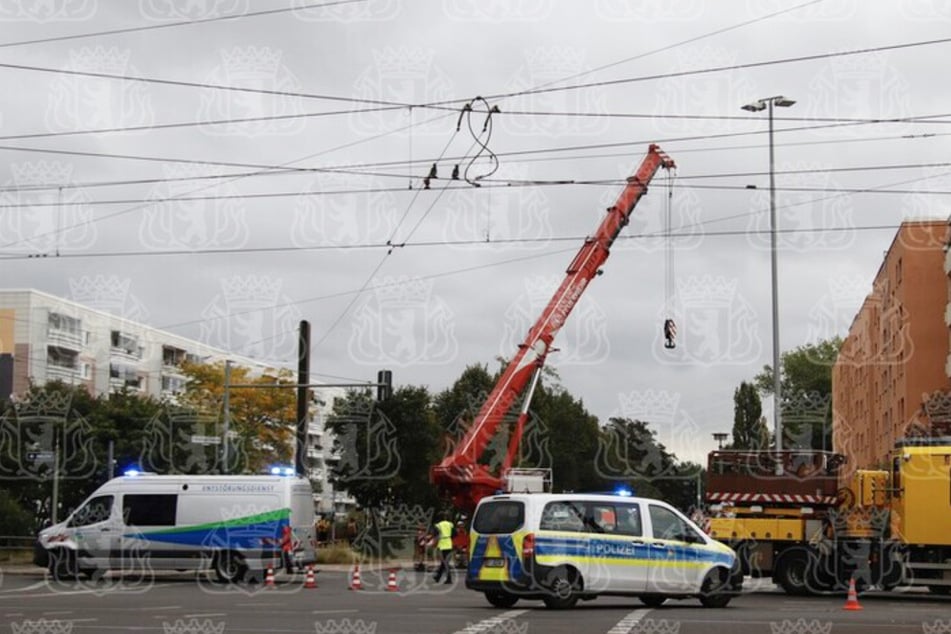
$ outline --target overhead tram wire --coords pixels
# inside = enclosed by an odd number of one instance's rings
[[[330,190],[259,192],[198,196],[184,196],[175,198],[175,202],[189,202],[215,200],[250,200],[276,198],[385,193],[400,193],[425,191],[417,189],[409,190],[400,186]],[[533,179],[529,180],[494,179],[483,180],[483,185],[491,189],[508,189],[522,187],[568,186],[592,186],[621,185],[627,182],[621,178],[612,179],[570,180]],[[854,172],[951,167],[951,162],[810,168],[783,170],[774,173],[790,175],[837,172]],[[777,191],[798,192],[816,192],[875,193],[900,194],[920,193],[943,194],[950,193],[945,191],[887,190],[874,190],[838,187],[807,187],[777,187]],[[766,176],[769,172],[749,172],[698,174],[680,178],[696,180]],[[155,202],[155,198],[125,198],[83,201],[83,205],[92,207],[99,205],[132,204]],[[16,203],[0,203],[0,209],[59,207],[59,202],[20,202]],[[749,189],[748,185],[713,185],[700,183],[689,186],[696,189],[743,190]],[[450,191],[471,191],[470,187],[461,184],[454,186],[447,182],[446,189]],[[393,174],[391,178],[404,179],[407,175]]]
[[[0,49],[89,38],[174,28],[256,17],[342,5],[360,3],[369,0],[329,0],[331,1],[264,10],[238,14],[233,14],[161,24],[153,24],[136,27],[129,27],[92,32],[50,37],[28,40],[0,43]]]
[[[326,171],[330,172],[348,170],[357,175],[372,175],[360,168],[390,167],[407,165],[407,160],[397,160],[366,163],[350,163],[319,167],[292,167],[251,165],[216,161],[133,155],[122,155],[14,146],[0,146],[0,150],[15,151],[20,150],[41,153],[48,153],[173,163],[182,162],[210,167],[217,166],[230,167],[241,166],[258,168],[262,171],[234,174],[237,178]],[[765,134],[762,130],[746,131],[604,143],[553,147],[493,153],[499,158],[508,158],[574,151],[605,149],[616,147],[626,147],[650,141],[667,144],[686,141],[714,140]],[[820,125],[782,128],[775,133],[805,131],[866,125],[909,123],[931,123],[936,119],[951,117],[951,113],[890,118],[852,119]],[[138,179],[57,185],[0,186],[0,191],[37,191],[70,188],[166,182],[215,178],[225,178],[230,175],[210,175],[206,176],[172,177],[157,179]],[[618,154],[602,154],[590,157],[584,156],[545,157],[533,159],[522,159],[518,162],[556,161],[579,158],[601,158],[622,155]],[[799,142],[790,142],[789,145],[803,145],[858,142],[876,139],[858,139],[850,138]],[[762,145],[714,146],[710,148],[677,149],[678,152],[689,152],[734,149],[753,149]],[[946,136],[951,133],[921,133],[878,138],[885,139],[910,139]],[[384,133],[329,149],[324,154],[367,142],[388,134]],[[430,164],[435,160],[431,157],[413,159],[412,164]],[[421,123],[428,124],[455,114],[450,113],[443,116],[437,116]],[[455,162],[466,160],[467,156],[451,156],[444,159]]]
[[[59,232],[65,231],[89,224],[115,218],[153,205],[177,200],[179,198],[238,180],[245,177],[243,176],[220,183],[215,183],[175,195],[157,199],[145,204],[117,211],[88,221],[80,222],[52,231],[48,231],[31,237],[0,245],[1,250],[25,242]],[[304,157],[290,161],[286,164],[281,166],[272,166],[265,169],[285,170],[290,169],[298,172],[297,168],[288,168],[290,163],[308,160],[333,152],[371,141],[406,130],[410,126],[402,126],[392,130],[381,132],[370,137],[332,147]],[[433,122],[453,114],[444,114],[435,116],[423,122],[416,122],[410,125],[416,126]]]

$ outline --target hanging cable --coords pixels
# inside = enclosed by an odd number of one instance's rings
[[[499,160],[495,153],[489,149],[488,144],[491,138],[493,129],[493,114],[501,113],[498,105],[492,106],[481,96],[477,96],[462,108],[457,123],[457,132],[461,127],[462,119],[466,119],[468,129],[479,149],[467,164],[462,176],[465,181],[476,188],[482,186],[478,181],[493,175],[499,169]],[[481,132],[477,133],[473,128],[472,122],[473,106],[476,102],[485,105],[485,116]],[[476,162],[486,152],[492,164],[492,168],[488,172],[470,178],[470,171]],[[454,170],[454,178],[459,173]]]
[[[674,285],[674,257],[672,241],[673,237],[672,206],[673,186],[675,176],[671,170],[667,170],[666,185],[667,193],[665,207],[664,232],[665,264],[665,317],[663,328],[665,342],[663,346],[667,349],[675,349],[676,326],[673,316],[673,306],[675,290]]]

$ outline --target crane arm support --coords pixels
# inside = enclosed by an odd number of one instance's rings
[[[652,144],[637,171],[631,176],[593,235],[587,238],[567,269],[566,276],[531,329],[514,357],[509,363],[456,448],[431,470],[431,479],[440,489],[451,494],[456,504],[464,508],[471,507],[494,486],[501,483],[501,474],[495,475],[478,462],[490,441],[524,391],[535,371],[543,366],[555,337],[610,253],[610,249],[620,232],[629,222],[631,213],[659,168],[672,169],[676,165],[658,146]]]

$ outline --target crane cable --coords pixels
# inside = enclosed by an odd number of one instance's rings
[[[669,349],[675,349],[676,326],[673,316],[673,306],[675,293],[674,282],[674,255],[672,242],[673,238],[672,203],[675,174],[672,174],[672,169],[668,169],[666,177],[666,195],[664,226],[665,274],[665,317],[663,326],[664,338],[664,348]]]

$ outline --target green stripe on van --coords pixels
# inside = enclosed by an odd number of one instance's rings
[[[149,535],[175,534],[178,533],[238,527],[254,524],[274,522],[284,520],[289,520],[291,511],[290,507],[277,510],[226,520],[201,524],[188,525],[153,531],[149,531]]]

